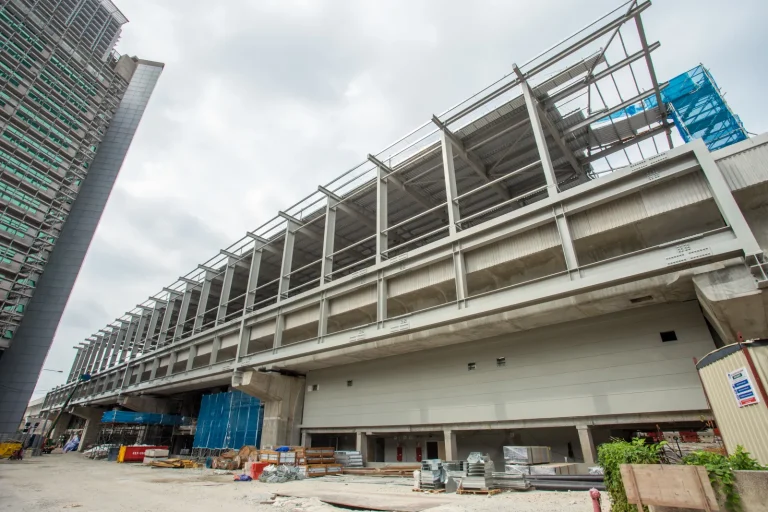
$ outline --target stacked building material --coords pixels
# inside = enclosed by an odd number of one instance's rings
[[[169,455],[169,449],[163,449],[155,448],[153,449],[149,449],[144,452],[143,464],[150,464],[154,462],[164,461],[168,459]]]
[[[541,464],[547,464],[551,462],[551,451],[549,447],[537,446],[504,446],[503,450],[505,462],[505,473],[515,475],[528,475],[532,474],[532,467]]]
[[[526,490],[530,488],[530,484],[524,475],[520,474],[511,474],[504,472],[493,472],[493,482],[494,480],[493,488],[508,490]]]
[[[442,461],[438,459],[423,461],[420,472],[420,489],[425,490],[432,490],[444,488],[444,477]]]
[[[336,451],[334,454],[335,461],[340,464],[345,468],[363,468],[363,463],[362,454],[358,451]]]
[[[461,480],[460,488],[464,490],[488,490],[493,489],[494,483],[493,474],[495,470],[494,464],[489,457],[490,456],[472,452],[468,458],[467,463],[467,476]]]

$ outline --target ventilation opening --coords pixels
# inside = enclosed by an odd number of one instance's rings
[[[313,384],[309,386],[308,387],[308,391],[318,391],[319,387],[319,385],[317,384]]]
[[[675,341],[678,339],[675,331],[668,331],[664,332],[660,332],[661,341],[664,342],[668,342]]]
[[[470,363],[468,363],[467,366],[468,371],[472,371],[476,369],[476,363],[472,362]]]
[[[505,357],[501,357],[496,359],[496,366],[498,367],[502,367],[506,366],[506,361]]]
[[[351,387],[353,386],[353,382],[352,380],[348,380],[347,383],[347,387]]]
[[[639,303],[645,302],[653,300],[653,297],[650,295],[645,295],[647,296],[643,296],[629,299],[631,300],[629,301],[634,304]]]

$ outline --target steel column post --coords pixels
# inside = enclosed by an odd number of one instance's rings
[[[327,200],[325,215],[325,226],[324,230],[323,243],[321,267],[321,285],[332,280],[327,276],[333,272],[333,257],[335,237],[337,208],[335,199],[329,196]]]
[[[210,364],[214,364],[218,362],[218,354],[221,348],[221,336],[215,336],[212,341],[212,349],[210,359]]]
[[[166,375],[172,375],[173,373],[173,369],[177,361],[178,356],[178,352],[176,351],[172,351],[169,355],[169,357],[168,370]]]
[[[377,277],[377,306],[376,310],[377,312],[376,316],[377,328],[382,328],[388,314],[387,305],[388,294],[387,291],[387,283],[383,271],[379,271]]]
[[[187,284],[184,293],[177,321],[172,338],[172,343],[181,339],[189,310],[189,307],[194,286]]]
[[[150,381],[155,379],[156,378],[156,374],[159,367],[160,362],[160,358],[156,357],[151,361],[152,366],[150,371],[150,375],[149,379]]]
[[[193,369],[194,361],[194,360],[197,355],[197,345],[190,345],[189,349],[187,362],[186,367],[186,371],[189,371]]]
[[[468,296],[468,291],[466,270],[466,266],[463,252],[461,250],[461,246],[460,242],[455,242],[452,247],[453,255],[452,254],[453,261],[456,292],[457,303],[460,309],[466,306],[466,300]]]
[[[134,315],[131,315],[131,318],[126,329],[126,332],[124,342],[124,348],[120,356],[119,362],[121,363],[128,359],[132,357],[133,350],[134,344],[134,336],[138,322],[139,322],[138,318]]]
[[[118,361],[118,357],[122,352],[124,347],[125,341],[125,336],[127,332],[127,328],[122,320],[118,320],[121,325],[118,329],[117,334],[115,345],[110,359],[109,366],[111,367],[115,365]]]
[[[228,257],[227,264],[225,271],[216,318],[216,325],[218,325],[225,322],[233,281],[236,262],[233,258]]]
[[[567,217],[561,203],[553,207],[553,213],[561,244],[568,273],[571,280],[580,278],[579,266],[576,252],[574,247]]]
[[[726,224],[730,226],[744,248],[745,256],[762,255],[763,252],[736,201],[723,175],[709,150],[701,139],[697,139],[690,144],[694,144],[694,153],[705,176],[716,204]]]
[[[318,325],[318,342],[322,344],[322,338],[327,334],[327,330],[329,314],[330,304],[325,292],[323,292],[319,302]]]
[[[257,248],[257,242],[255,242],[249,271],[249,275],[245,300],[245,306],[243,312],[244,315],[250,312],[254,306],[256,293],[254,290],[258,285],[258,279],[260,271],[260,267],[263,253],[262,249]]]
[[[211,282],[215,276],[210,271],[206,271],[205,274],[203,284],[201,291],[200,302],[199,302],[193,329],[194,333],[201,332],[211,287]]]
[[[377,198],[376,223],[376,264],[380,264],[382,260],[387,258],[383,254],[388,248],[386,228],[388,227],[388,182],[386,170],[379,166],[377,169],[377,180],[376,184]]]
[[[143,352],[146,353],[156,348],[152,346],[152,339],[157,326],[160,314],[160,306],[162,305],[160,302],[156,301],[153,309],[151,315],[148,328],[143,345]]]
[[[282,346],[282,337],[285,326],[285,319],[283,313],[279,312],[276,318],[275,332],[273,342],[273,349],[276,349]]]
[[[74,361],[67,379],[67,382],[72,382],[77,372],[78,367],[84,355],[84,351],[82,347],[77,348],[76,356]]]
[[[286,229],[284,239],[284,244],[282,261],[281,266],[277,300],[280,301],[287,297],[290,287],[290,272],[291,272],[295,238],[295,231],[298,227],[292,220],[286,219]]]
[[[460,209],[459,204],[454,200],[458,196],[458,192],[455,173],[453,147],[445,132],[441,130],[441,142],[444,177],[445,182],[449,228],[450,235],[454,235],[458,229],[458,223],[460,220]]]
[[[139,320],[136,328],[131,351],[130,358],[131,359],[135,358],[141,350],[143,354],[143,343],[142,336],[148,321],[148,315],[146,315],[144,309],[140,314]]]
[[[175,308],[175,304],[181,295],[175,292],[173,293],[169,292],[165,311],[162,320],[160,330],[158,334],[157,349],[167,345],[166,341],[170,328],[171,318],[173,315]]]

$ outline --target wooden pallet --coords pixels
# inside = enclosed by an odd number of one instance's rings
[[[445,489],[414,489],[416,488],[412,489],[413,492],[417,492],[429,494],[436,494],[445,493]]]
[[[492,496],[500,493],[503,491],[500,489],[457,489],[456,493],[461,495],[465,494],[480,495],[485,495]]]

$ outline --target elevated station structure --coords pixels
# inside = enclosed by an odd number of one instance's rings
[[[510,442],[559,446],[588,463],[594,458],[594,441],[611,427],[700,421],[709,414],[692,360],[717,345],[768,332],[761,285],[766,281],[763,264],[767,137],[757,137],[712,154],[700,140],[671,149],[671,127],[650,56],[660,43],[646,41],[641,15],[651,2],[630,2],[529,61],[478,94],[443,113],[266,222],[80,344],[68,383],[48,394],[45,408],[59,408],[79,375],[88,371],[93,379],[76,392],[73,402],[80,410],[176,397],[226,385],[257,397],[265,404],[262,446],[339,438],[366,452],[367,460],[392,460],[396,445],[438,442],[444,459],[459,458],[470,447],[492,450]],[[656,106],[614,119],[611,115],[655,96]]]

